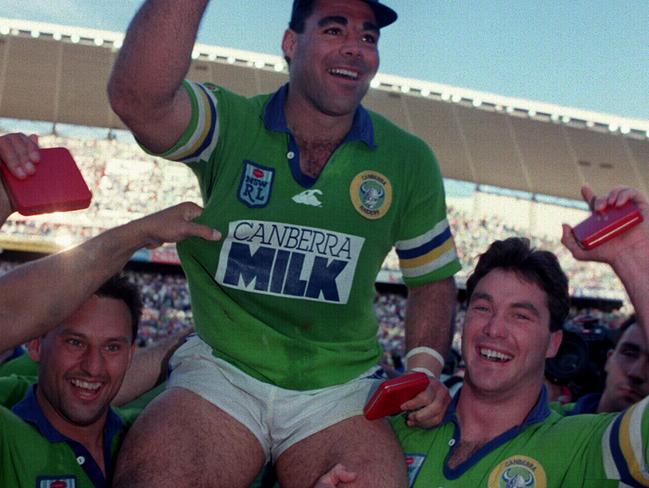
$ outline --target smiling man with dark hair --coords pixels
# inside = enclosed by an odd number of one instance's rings
[[[0,277],[0,350],[6,350],[29,341],[29,353],[39,364],[37,383],[29,387],[30,380],[13,376],[0,379],[0,396],[7,406],[0,406],[0,487],[72,488],[109,486],[117,450],[125,433],[126,421],[111,408],[112,401],[125,402],[153,387],[160,374],[164,358],[178,339],[137,355],[143,361],[129,379],[127,372],[134,358],[134,345],[141,308],[138,291],[122,277],[112,275],[120,270],[137,249],[145,246],[154,247],[164,242],[176,242],[190,236],[213,240],[221,237],[216,231],[191,221],[201,214],[201,208],[192,203],[184,203],[109,230],[79,245],[53,255],[21,265]],[[29,152],[38,160],[38,142],[21,134],[0,135],[0,164],[16,168],[16,164],[25,164]],[[14,210],[0,179],[0,226]],[[22,176],[28,178],[39,166],[35,164]],[[14,403],[24,392],[28,391],[21,401]]]
[[[460,268],[446,214],[444,190],[438,164],[426,143],[360,105],[378,69],[380,30],[396,20],[396,12],[377,0],[296,0],[280,47],[289,65],[289,82],[274,93],[246,98],[222,86],[185,80],[196,36],[208,0],[146,0],[130,26],[108,84],[112,106],[146,150],[186,164],[197,174],[206,207],[203,221],[228,231],[221,246],[188,242],[178,247],[191,291],[197,338],[177,352],[169,389],[138,420],[127,439],[117,467],[117,486],[169,486],[188,481],[230,488],[247,485],[264,463],[274,462],[282,487],[313,486],[319,475],[340,462],[358,471],[358,478],[348,486],[396,487],[405,485],[405,464],[391,429],[385,421],[368,422],[361,413],[370,389],[381,379],[373,378],[381,353],[376,338],[378,325],[372,309],[375,278],[388,251],[395,246],[409,292],[406,328],[409,367],[433,376],[429,388],[403,407],[413,411],[409,421],[414,425],[431,425],[441,416],[451,397],[438,379],[448,349],[455,288],[452,276]]]
[[[468,302],[462,342],[463,358],[466,364],[465,382],[449,408],[440,426],[425,430],[406,426],[402,418],[395,418],[393,422],[408,461],[410,486],[415,488],[436,486],[453,487],[501,486],[551,487],[596,487],[645,486],[649,478],[647,444],[649,437],[649,398],[646,391],[631,394],[628,387],[612,388],[613,395],[624,396],[629,407],[622,412],[566,416],[551,410],[544,384],[545,359],[557,353],[561,340],[561,326],[568,312],[568,282],[555,256],[549,252],[532,249],[525,239],[512,238],[494,243],[480,258],[474,272],[467,282]],[[645,222],[589,252],[577,246],[569,226],[565,226],[562,241],[577,259],[608,263],[622,281],[635,308],[639,323],[638,331],[647,336],[649,327],[649,201],[634,189],[617,187],[606,197],[595,199],[590,188],[584,187],[585,201],[595,201],[597,211],[609,206],[621,206],[632,199],[642,211]],[[643,355],[636,365],[644,368],[647,359]]]

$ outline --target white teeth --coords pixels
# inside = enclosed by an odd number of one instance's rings
[[[101,387],[101,383],[92,383],[75,379],[74,379],[70,381],[72,382],[72,384],[77,387],[80,388],[91,390],[97,390]]]
[[[488,358],[486,359],[501,361],[508,361],[512,359],[512,356],[507,355],[503,353],[493,350],[485,348],[481,348],[480,351],[481,356]]]
[[[334,75],[341,76],[354,80],[358,78],[358,73],[353,71],[339,68],[334,68],[329,70],[329,73]]]

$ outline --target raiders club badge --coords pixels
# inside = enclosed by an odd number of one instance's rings
[[[390,208],[392,201],[392,186],[389,180],[382,174],[371,170],[367,170],[355,176],[350,186],[350,196],[355,209],[364,217],[371,220],[375,220],[383,217]]]

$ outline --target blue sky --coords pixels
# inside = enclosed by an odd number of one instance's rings
[[[544,0],[383,0],[401,14],[398,22],[384,30],[380,44],[383,73],[397,75],[494,93],[649,120],[649,2],[645,0]],[[199,36],[199,42],[280,55],[279,43],[288,19],[291,0],[213,0],[204,19]],[[123,32],[142,1],[137,0],[0,0],[0,16],[73,25]]]

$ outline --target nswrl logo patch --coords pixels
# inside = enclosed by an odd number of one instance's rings
[[[264,207],[268,204],[271,195],[274,176],[274,169],[265,167],[259,164],[245,160],[238,193],[239,199],[249,207]]]
[[[38,477],[36,485],[37,488],[77,488],[76,476],[67,475],[57,477]]]
[[[426,458],[426,455],[406,453],[406,460],[408,475],[408,479],[409,487],[413,487],[418,475],[422,468]]]

